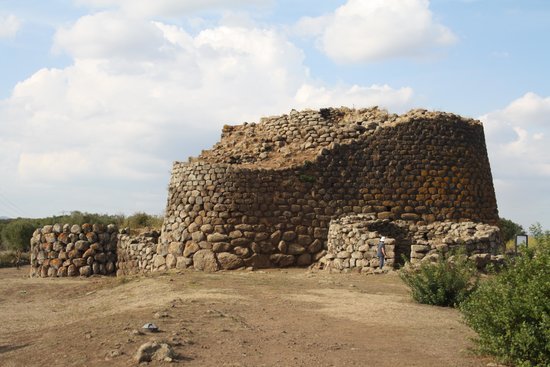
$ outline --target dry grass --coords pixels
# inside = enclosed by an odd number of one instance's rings
[[[132,356],[141,344],[153,338],[166,339],[175,345],[186,366],[377,366],[386,367],[399,365],[433,367],[439,366],[483,367],[488,361],[472,355],[469,349],[473,332],[462,323],[458,311],[452,309],[419,305],[411,301],[408,290],[396,274],[373,276],[305,271],[301,269],[221,272],[210,274],[192,271],[142,277],[113,277],[28,279],[28,267],[19,271],[15,269],[0,269],[0,324],[4,326],[0,338],[0,366],[132,366]],[[162,333],[137,335],[132,332],[147,322],[155,322],[160,328]],[[109,357],[114,349],[121,354],[117,357]]]

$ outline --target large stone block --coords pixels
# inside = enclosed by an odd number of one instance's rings
[[[220,269],[219,265],[214,254],[211,250],[203,249],[197,251],[193,256],[193,265],[195,269],[208,272],[214,272]]]
[[[226,252],[222,252],[218,254],[217,255],[217,259],[222,269],[227,270],[231,270],[239,268],[243,266],[244,266],[244,261],[239,257],[237,255]]]

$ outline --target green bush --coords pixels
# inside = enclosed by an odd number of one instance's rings
[[[1,240],[4,248],[11,250],[15,250],[28,251],[30,247],[30,240],[35,229],[35,227],[32,222],[22,219],[18,219],[11,221],[2,227]]]
[[[543,234],[539,227],[534,229],[538,244],[537,249],[527,249],[520,256],[510,259],[502,272],[482,283],[469,299],[460,306],[466,322],[478,335],[476,341],[481,352],[493,355],[505,362],[527,367],[538,366],[550,366],[550,235],[548,231]]]
[[[160,229],[163,221],[163,218],[159,216],[150,215],[146,213],[142,212],[138,212],[126,218],[123,223],[123,227],[128,227],[132,229],[143,228],[148,227],[153,228]]]
[[[506,243],[512,240],[515,240],[516,235],[521,235],[526,233],[522,226],[510,220],[504,218],[500,218],[498,224],[500,230],[502,243]]]
[[[462,255],[447,257],[441,253],[436,263],[422,262],[419,268],[415,268],[411,266],[407,266],[399,272],[400,277],[411,290],[412,298],[419,303],[440,306],[450,306],[455,307],[465,300],[476,287],[478,279],[478,273],[473,264],[467,260],[466,256]]]
[[[18,265],[21,266],[30,264],[30,258],[29,253],[23,253],[16,251],[0,251],[0,268],[9,267],[14,267]]]
[[[112,223],[120,227],[128,227],[135,229],[146,227],[150,227],[160,229],[163,220],[161,216],[156,216],[143,213],[137,213],[128,217],[120,214],[116,215],[90,213],[74,211],[69,214],[42,218],[23,218],[0,220],[0,250],[16,250],[27,251],[30,246],[30,240],[35,229],[47,225],[58,223],[63,224],[67,223],[81,225],[85,223],[108,225]]]

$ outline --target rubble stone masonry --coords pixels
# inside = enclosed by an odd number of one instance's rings
[[[378,220],[403,221],[411,225],[424,226],[437,222],[464,222],[496,224],[498,213],[482,123],[448,113],[414,110],[399,116],[375,108],[359,110],[341,108],[333,109],[294,111],[287,115],[265,118],[258,123],[224,127],[221,141],[211,149],[185,163],[174,162],[162,232],[152,263],[153,270],[164,270],[178,266],[210,271],[243,267],[307,266],[327,255],[327,239],[331,221],[350,215],[367,214]],[[409,248],[404,250],[410,257],[411,252]]]
[[[67,224],[55,224],[36,229],[31,240],[31,266],[30,275],[44,277],[88,276],[95,275],[114,275],[116,270],[118,232],[116,226],[112,225],[105,226],[96,224],[71,225]]]

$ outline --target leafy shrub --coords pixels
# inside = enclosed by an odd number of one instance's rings
[[[510,220],[504,218],[500,218],[498,224],[499,229],[500,227],[501,239],[503,243],[507,243],[510,241],[515,240],[515,236],[525,234],[525,231],[522,226]]]
[[[115,224],[119,227],[130,227],[135,229],[146,227],[159,228],[162,224],[162,217],[151,215],[144,213],[137,213],[126,218],[123,214],[114,215],[90,213],[74,211],[68,214],[43,218],[23,218],[0,220],[0,250],[18,250],[27,251],[30,246],[30,240],[35,229],[43,226],[58,223],[63,224],[67,223],[81,225],[85,223],[100,224],[106,225],[111,223]]]
[[[30,247],[30,239],[36,227],[29,221],[22,219],[18,219],[10,222],[3,226],[1,236],[1,241],[6,249],[15,250],[28,251]]]
[[[21,266],[30,264],[30,258],[29,253],[23,253],[15,251],[0,251],[0,268],[9,267],[15,267],[17,262]]]
[[[550,366],[550,232],[541,233],[540,226],[534,229],[538,244],[537,249],[527,249],[520,256],[510,259],[502,272],[482,283],[469,299],[460,306],[466,322],[478,334],[477,343],[481,352],[496,356],[506,362],[510,362],[522,366]]]
[[[420,267],[415,269],[413,266],[407,266],[399,272],[400,277],[411,290],[412,298],[419,303],[440,306],[456,306],[463,302],[476,287],[478,278],[478,274],[474,265],[467,260],[466,256],[462,255],[453,256],[449,258],[440,254],[436,263],[425,262],[421,263]]]
[[[149,227],[154,228],[160,229],[163,221],[163,218],[159,216],[150,215],[146,213],[142,212],[138,212],[126,218],[123,223],[123,226],[128,227],[132,229]]]

